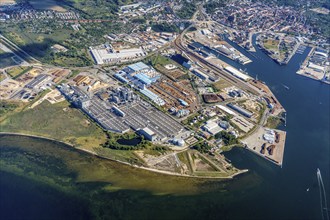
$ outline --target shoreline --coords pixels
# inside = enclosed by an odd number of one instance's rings
[[[217,177],[199,176],[195,176],[184,174],[175,173],[167,171],[164,171],[146,167],[131,164],[127,162],[122,161],[113,159],[108,157],[99,155],[96,153],[92,151],[86,149],[80,148],[78,148],[71,144],[63,141],[52,138],[37,135],[21,133],[9,132],[0,132],[0,135],[5,135],[20,136],[34,138],[47,140],[57,142],[68,146],[80,152],[89,153],[87,154],[92,155],[102,159],[108,160],[139,169],[146,170],[150,172],[159,173],[159,174],[175,176],[180,177],[196,178],[203,179],[222,179],[224,180],[233,179],[234,177],[247,172],[250,171],[247,169],[241,170],[238,172],[229,176],[225,177]]]

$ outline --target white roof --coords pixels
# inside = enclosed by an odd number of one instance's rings
[[[213,121],[208,121],[206,125],[204,125],[204,129],[206,129],[210,134],[214,135],[218,133],[223,130],[218,124],[219,123],[217,123]]]
[[[213,121],[209,121],[211,122],[207,122],[204,126],[205,129],[209,130],[213,129],[219,125],[215,122]]]
[[[128,67],[137,72],[142,70],[145,69],[150,69],[150,67],[144,63],[142,62],[137,62],[139,63],[135,63],[128,66]]]
[[[320,51],[315,51],[315,55],[316,54],[323,56],[327,58],[328,56],[329,55],[325,53]]]
[[[309,62],[308,67],[311,68],[316,69],[322,71],[324,71],[324,67],[317,65],[311,62]]]
[[[97,64],[103,64],[104,62],[104,60],[113,59],[120,59],[133,57],[137,56],[141,56],[139,55],[142,54],[144,55],[144,50],[141,48],[130,48],[132,49],[128,49],[120,50],[119,53],[110,53],[105,49],[91,49],[91,52],[93,55]]]
[[[234,116],[238,115],[233,111],[225,106],[219,105],[217,105],[215,106],[222,110],[231,115],[236,115]]]
[[[145,133],[151,136],[155,135],[155,132],[150,129],[151,128],[146,127],[142,129]]]
[[[225,67],[225,71],[226,70],[231,73],[237,77],[246,81],[246,80],[251,79],[251,77],[245,74],[230,66],[226,66],[228,67]]]

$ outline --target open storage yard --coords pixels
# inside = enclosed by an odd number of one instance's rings
[[[243,140],[243,143],[245,143],[247,148],[248,149],[265,158],[273,162],[278,165],[282,166],[284,154],[285,141],[286,137],[286,132],[284,131],[260,127],[255,133]]]

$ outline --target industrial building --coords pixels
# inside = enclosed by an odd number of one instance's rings
[[[134,78],[138,79],[138,80],[144,84],[149,85],[151,85],[152,81],[153,82],[149,77],[142,73],[137,73],[139,74],[134,75]]]
[[[142,129],[139,129],[137,132],[137,133],[143,136],[148,140],[151,141],[155,141],[157,136],[157,134],[150,129],[151,128],[146,127]]]
[[[146,52],[141,48],[134,48],[126,49],[115,51],[108,48],[107,47],[99,49],[95,49],[91,47],[90,46],[90,51],[92,56],[96,63],[100,65],[113,62],[118,62],[132,59],[145,56]]]
[[[127,115],[121,110],[117,107],[116,106],[112,106],[112,109],[116,115],[123,117]]]
[[[230,48],[228,48],[224,45],[218,45],[214,47],[216,51],[226,56],[229,56],[233,54],[233,52],[228,49]]]
[[[133,91],[125,87],[120,87],[111,91],[110,96],[109,94],[110,100],[110,101],[116,103],[117,105],[119,104],[123,104],[131,102],[134,102],[140,100],[140,97],[137,95],[133,93]]]
[[[201,79],[204,80],[208,79],[208,77],[205,73],[198,69],[194,69],[193,71],[192,69],[192,73]]]
[[[132,74],[142,72],[148,71],[150,68],[150,67],[142,62],[140,62],[133,64],[129,65],[122,70],[124,71],[128,74]]]
[[[26,85],[27,88],[34,89],[40,87],[45,84],[52,78],[48,75],[44,74],[41,74],[36,77],[30,82]]]
[[[104,106],[98,98],[94,97],[94,98],[88,100],[82,101],[81,106],[83,111],[88,114],[91,118],[98,122],[104,129],[114,132],[121,133],[125,133],[129,131],[130,127],[125,124],[112,115],[108,109]],[[125,113],[121,111],[121,110],[114,106],[111,108],[114,109],[115,107],[115,113],[116,113],[122,117],[125,116]]]
[[[253,78],[251,78],[251,77],[245,74],[230,66],[228,66],[224,68],[226,71],[238,78],[242,80],[247,81]]]
[[[140,92],[144,95],[146,96],[152,101],[156,104],[160,106],[161,106],[165,105],[165,101],[162,99],[157,95],[149,90],[145,88],[143,89],[141,89]]]
[[[131,82],[132,83],[139,88],[143,88],[144,85],[148,86],[155,82],[159,79],[161,75],[156,70],[142,62],[137,62],[139,63],[132,64],[127,66],[115,74],[114,77],[118,79],[119,81],[123,83],[127,83]]]
[[[216,105],[216,107],[228,114],[231,115],[236,116],[237,114],[236,113],[225,106],[220,105]]]
[[[120,81],[120,82],[125,83],[125,84],[129,82],[126,78],[123,77],[122,73],[117,73],[113,76]]]
[[[265,133],[263,135],[263,139],[269,143],[272,144],[274,143],[276,138],[275,131],[270,129],[265,129]]]
[[[324,72],[325,68],[325,67],[315,64],[311,62],[309,62],[308,65],[308,67],[314,70],[315,71],[320,72]]]
[[[208,121],[207,121],[205,125],[204,124],[203,129],[210,133],[212,135],[214,135],[218,133],[223,130],[216,121],[217,120],[212,119]]]
[[[104,129],[112,132],[123,133],[127,132],[131,129],[138,132],[142,129],[147,138],[156,141],[164,141],[172,138],[184,131],[184,127],[179,123],[170,117],[158,110],[153,106],[146,102],[141,100],[139,96],[129,89],[124,87],[117,88],[109,92],[109,99],[105,98],[104,100],[99,99],[99,94],[91,96],[89,96],[76,86],[69,86],[65,84],[58,87],[67,99],[71,101],[78,106],[95,121],[101,125]],[[155,102],[162,102],[152,95],[148,89],[146,94],[155,100]]]
[[[185,141],[183,139],[179,138],[174,138],[171,142],[175,145],[181,147],[183,147],[185,145]]]
[[[147,65],[142,62],[137,62],[139,63],[132,64],[124,68],[123,71],[127,73],[127,75],[131,76],[139,80],[143,83],[148,85],[155,82],[159,79],[161,75],[154,69],[151,67]]]
[[[231,104],[233,103],[228,103],[227,106],[233,109],[238,112],[244,116],[249,117],[247,118],[251,118],[253,115],[254,114],[249,111],[237,105]]]

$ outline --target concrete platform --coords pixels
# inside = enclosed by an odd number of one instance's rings
[[[272,130],[279,135],[278,142],[274,141],[273,143],[270,143],[265,140],[263,136],[268,128],[260,127],[256,132],[242,141],[246,145],[247,149],[248,149],[260,156],[272,162],[277,165],[282,166],[283,162],[286,136],[286,132],[284,131],[279,130],[275,129],[270,129]],[[274,147],[272,153],[270,153],[268,149],[273,145]],[[262,151],[262,146],[264,146],[264,151]]]

